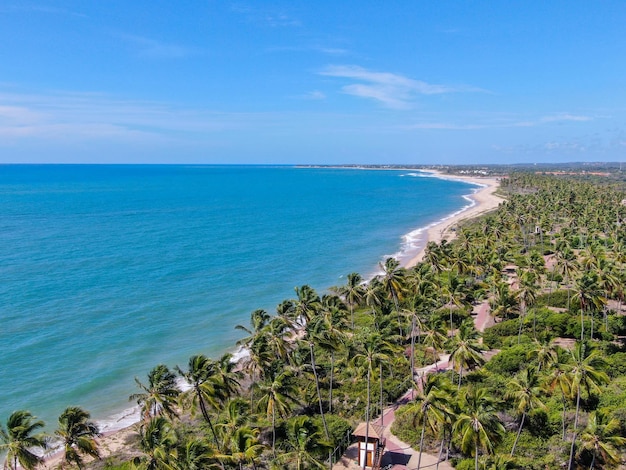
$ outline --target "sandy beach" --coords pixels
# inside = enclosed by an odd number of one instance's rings
[[[461,222],[489,212],[497,208],[504,199],[496,195],[495,193],[499,187],[499,180],[495,178],[486,178],[475,176],[447,175],[435,170],[419,170],[430,173],[435,177],[445,179],[465,181],[484,186],[469,197],[476,203],[467,209],[428,228],[423,241],[423,247],[418,254],[408,261],[405,265],[406,269],[414,266],[423,259],[425,253],[425,249],[428,242],[440,243],[444,239],[450,241],[454,239],[456,234],[453,228]]]
[[[474,201],[474,205],[426,229],[422,248],[419,253],[406,263],[405,267],[412,267],[423,259],[426,244],[431,241],[439,244],[443,239],[452,240],[457,235],[453,229],[458,223],[494,210],[504,199],[494,194],[499,187],[499,180],[495,178],[470,177],[444,174],[434,170],[419,170],[425,172],[432,173],[434,177],[445,179],[458,180],[469,182],[482,186],[479,190],[469,196]],[[133,438],[137,431],[136,424],[121,429],[107,432],[98,439],[102,459],[114,455],[127,447],[127,442]],[[61,463],[63,455],[60,450],[48,456],[45,463],[42,467],[45,470],[52,470],[58,468]],[[91,460],[87,457],[86,461]]]

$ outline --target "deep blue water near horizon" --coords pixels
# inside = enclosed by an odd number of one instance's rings
[[[144,380],[148,371],[158,363],[185,368],[190,355],[200,353],[214,357],[231,350],[241,335],[233,326],[248,323],[250,312],[259,307],[272,312],[283,299],[295,297],[294,286],[309,284],[322,294],[329,286],[344,284],[347,273],[358,272],[367,277],[375,274],[378,262],[391,255],[409,255],[417,249],[402,236],[432,223],[468,204],[464,197],[475,188],[460,182],[418,176],[418,172],[267,166],[127,165],[0,165],[0,423],[14,410],[26,408],[53,427],[65,406],[80,405],[100,421],[130,406],[128,396],[137,391],[133,378]]]

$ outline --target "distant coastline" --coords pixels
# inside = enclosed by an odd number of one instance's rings
[[[422,246],[417,255],[403,265],[407,268],[413,267],[422,260],[425,254],[426,246],[429,242],[439,243],[445,239],[449,241],[454,239],[456,236],[454,229],[459,223],[479,216],[496,209],[504,199],[495,194],[499,187],[500,180],[496,178],[444,174],[437,170],[425,169],[418,170],[427,173],[431,173],[433,177],[443,179],[461,181],[477,185],[481,187],[468,197],[473,203],[473,204],[430,226],[425,229],[426,234],[421,243]]]

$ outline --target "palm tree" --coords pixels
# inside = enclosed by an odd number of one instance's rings
[[[427,327],[424,338],[424,344],[429,347],[433,349],[435,356],[435,369],[438,369],[439,352],[443,350],[445,344],[448,338],[445,335],[445,327],[442,326],[441,322],[436,322],[431,318],[430,325]]]
[[[479,469],[478,455],[481,449],[491,454],[496,443],[500,441],[505,431],[504,427],[497,417],[494,400],[490,396],[486,389],[470,387],[462,397],[460,407],[462,411],[453,426],[453,435],[459,440],[462,452],[468,455],[475,455],[475,470]]]
[[[318,333],[314,327],[320,322],[308,322],[305,328],[305,335],[304,340],[308,345],[310,354],[311,366],[314,375],[320,413],[324,429],[326,439],[329,440],[329,435],[325,417],[323,404],[320,387],[319,377],[317,371],[317,367],[315,359],[315,354],[314,347],[315,343],[318,338]]]
[[[575,286],[574,298],[580,301],[581,321],[581,341],[584,341],[584,317],[585,313],[590,312],[592,315],[592,326],[593,324],[593,312],[600,309],[607,302],[599,285],[598,276],[596,273],[585,273],[577,279]],[[593,339],[593,328],[589,339]]]
[[[346,339],[346,335],[344,331],[347,327],[347,321],[344,314],[345,310],[345,305],[339,298],[332,296],[324,296],[322,300],[322,306],[321,315],[314,326],[319,347],[330,353],[330,360],[329,407],[329,412],[332,413],[333,399],[334,372],[335,354]]]
[[[237,429],[247,424],[250,418],[250,407],[247,401],[242,398],[238,397],[230,400],[226,406],[224,415],[218,424],[216,424],[216,428],[222,438],[221,442],[223,447],[228,447],[230,444],[230,440]]]
[[[517,412],[521,414],[521,419],[514,443],[511,450],[510,456],[513,457],[524,423],[525,419],[528,413],[535,409],[546,409],[545,405],[540,398],[543,392],[543,388],[539,384],[539,378],[534,369],[529,367],[523,370],[514,378],[507,383],[507,389],[506,398],[513,401]]]
[[[405,269],[401,267],[399,262],[394,258],[388,257],[384,263],[379,263],[380,268],[384,271],[381,277],[381,285],[388,295],[393,301],[398,316],[400,336],[403,336],[402,326],[400,317],[399,306],[399,301],[402,297],[403,289],[403,280],[406,273]]]
[[[435,374],[429,374],[421,389],[418,386],[418,392],[412,404],[408,405],[410,410],[414,412],[414,425],[421,420],[421,431],[419,447],[419,454],[417,470],[421,469],[421,460],[423,448],[425,432],[428,427],[435,434],[438,427],[451,413],[450,383],[445,380],[442,376]]]
[[[291,408],[291,404],[297,402],[295,385],[292,381],[293,376],[291,372],[287,370],[270,379],[267,383],[254,384],[253,387],[259,390],[261,395],[258,401],[258,406],[265,410],[267,417],[271,419],[272,427],[272,452],[275,457],[276,425],[276,415],[284,417],[288,414]]]
[[[190,357],[188,364],[188,370],[184,371],[177,366],[176,368],[179,374],[191,387],[189,390],[183,393],[183,398],[190,400],[192,412],[198,405],[203,417],[209,426],[215,445],[219,450],[219,445],[214,427],[209,412],[209,406],[216,406],[219,398],[213,377],[216,367],[215,362],[203,355],[195,355]]]
[[[263,451],[265,447],[259,442],[258,437],[259,433],[258,429],[254,429],[246,426],[243,426],[236,429],[233,434],[229,439],[230,443],[227,453],[223,453],[218,456],[221,461],[236,464],[242,470],[246,464],[251,463],[255,467],[255,460]]]
[[[461,324],[453,339],[449,360],[453,367],[459,374],[458,388],[460,389],[463,371],[468,370],[483,364],[485,362],[481,353],[482,347],[478,340],[480,335],[475,328],[472,321],[466,321]]]
[[[581,444],[580,453],[584,452],[591,453],[592,459],[590,466],[590,470],[594,468],[596,461],[608,465],[618,465],[621,461],[619,448],[626,446],[626,437],[620,436],[621,428],[619,419],[608,415],[597,409],[590,414],[587,425],[580,436]]]
[[[536,278],[532,272],[527,271],[518,276],[519,282],[519,288],[517,292],[517,298],[519,299],[520,309],[520,318],[518,336],[518,344],[520,343],[523,321],[526,315],[528,307],[529,307],[535,302],[537,291]],[[533,332],[536,337],[535,323],[535,319],[533,322]]]
[[[48,439],[43,433],[35,433],[45,426],[44,422],[35,418],[29,411],[20,410],[12,413],[9,417],[6,424],[6,430],[0,425],[0,452],[6,452],[6,456],[4,464],[4,469],[14,470],[18,470],[18,464],[25,469],[30,470],[35,468],[44,461],[42,458],[34,452],[37,448],[44,450],[48,448]]]
[[[608,383],[608,376],[600,370],[606,363],[597,351],[591,349],[585,342],[579,342],[571,351],[572,363],[568,372],[570,379],[572,393],[575,393],[576,399],[576,407],[574,425],[574,432],[572,438],[568,470],[572,470],[574,457],[574,449],[578,431],[578,423],[580,407],[581,392],[584,387],[588,394],[600,391],[600,384]]]
[[[354,306],[359,304],[362,300],[364,295],[364,289],[362,283],[363,281],[361,276],[357,273],[350,273],[347,277],[347,281],[346,285],[342,287],[340,291],[347,303],[350,309],[351,319],[351,326],[354,330]]]
[[[350,354],[351,359],[354,364],[365,368],[367,372],[367,393],[366,416],[366,431],[365,442],[368,442],[369,424],[370,426],[371,386],[371,379],[374,366],[385,361],[389,361],[393,354],[393,349],[390,343],[384,340],[379,333],[373,333],[365,331],[363,337],[356,341],[354,346]],[[364,459],[363,466],[363,470],[365,470],[366,459]],[[382,382],[383,378],[381,373],[380,379],[382,391]]]
[[[177,416],[175,408],[176,400],[180,393],[176,380],[176,375],[169,370],[167,366],[160,364],[150,371],[148,375],[148,384],[145,385],[135,378],[136,385],[144,392],[131,395],[128,399],[132,401],[136,400],[137,404],[141,406],[144,419],[147,421],[154,417],[163,415],[164,414],[171,418]]]
[[[319,430],[308,416],[299,416],[290,420],[287,425],[287,432],[286,449],[281,455],[279,459],[282,462],[288,463],[290,468],[297,470],[301,470],[313,468],[324,469],[325,467],[324,463],[318,459],[317,455],[322,455],[332,449],[327,440],[321,438]]]
[[[177,447],[175,455],[171,455],[172,459],[169,463],[167,470],[207,470],[224,468],[215,462],[216,458],[214,449],[202,438],[191,437]]]
[[[99,458],[99,453],[97,443],[95,438],[99,436],[99,431],[97,425],[93,422],[89,420],[91,414],[79,407],[67,407],[59,418],[59,427],[54,433],[62,439],[64,446],[64,458],[67,463],[75,463],[80,470],[83,462],[81,454],[88,455],[95,458]]]
[[[135,458],[134,462],[141,470],[153,470],[168,469],[171,461],[175,457],[176,451],[175,446],[178,440],[174,429],[169,421],[164,416],[157,416],[143,422],[139,430],[139,446],[145,455],[145,458]]]
[[[255,309],[251,314],[250,322],[251,328],[238,324],[234,328],[246,332],[249,336],[238,341],[237,340],[237,345],[242,345],[249,346],[252,342],[257,334],[267,325],[270,319],[270,315],[266,311],[262,309]]]
[[[316,310],[319,309],[320,298],[313,288],[307,285],[303,285],[301,288],[295,287],[297,298],[294,304],[294,308],[295,322],[299,324],[306,324],[306,322],[310,321]]]

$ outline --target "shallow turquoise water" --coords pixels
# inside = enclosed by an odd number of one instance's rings
[[[367,277],[376,273],[377,263],[388,255],[408,255],[416,250],[415,239],[408,240],[402,236],[434,222],[468,204],[463,197],[475,188],[464,183],[417,176],[417,172],[246,166],[134,166],[95,165],[31,166],[0,166],[0,422],[15,409],[27,409],[52,424],[66,405],[81,405],[101,420],[130,406],[126,397],[135,391],[134,376],[142,378],[156,363],[185,366],[189,355],[201,352],[214,357],[232,348],[240,334],[233,326],[248,323],[250,311],[260,307],[272,312],[279,301],[294,296],[294,287],[307,283],[322,293],[328,286],[343,284],[348,273],[356,271]]]

